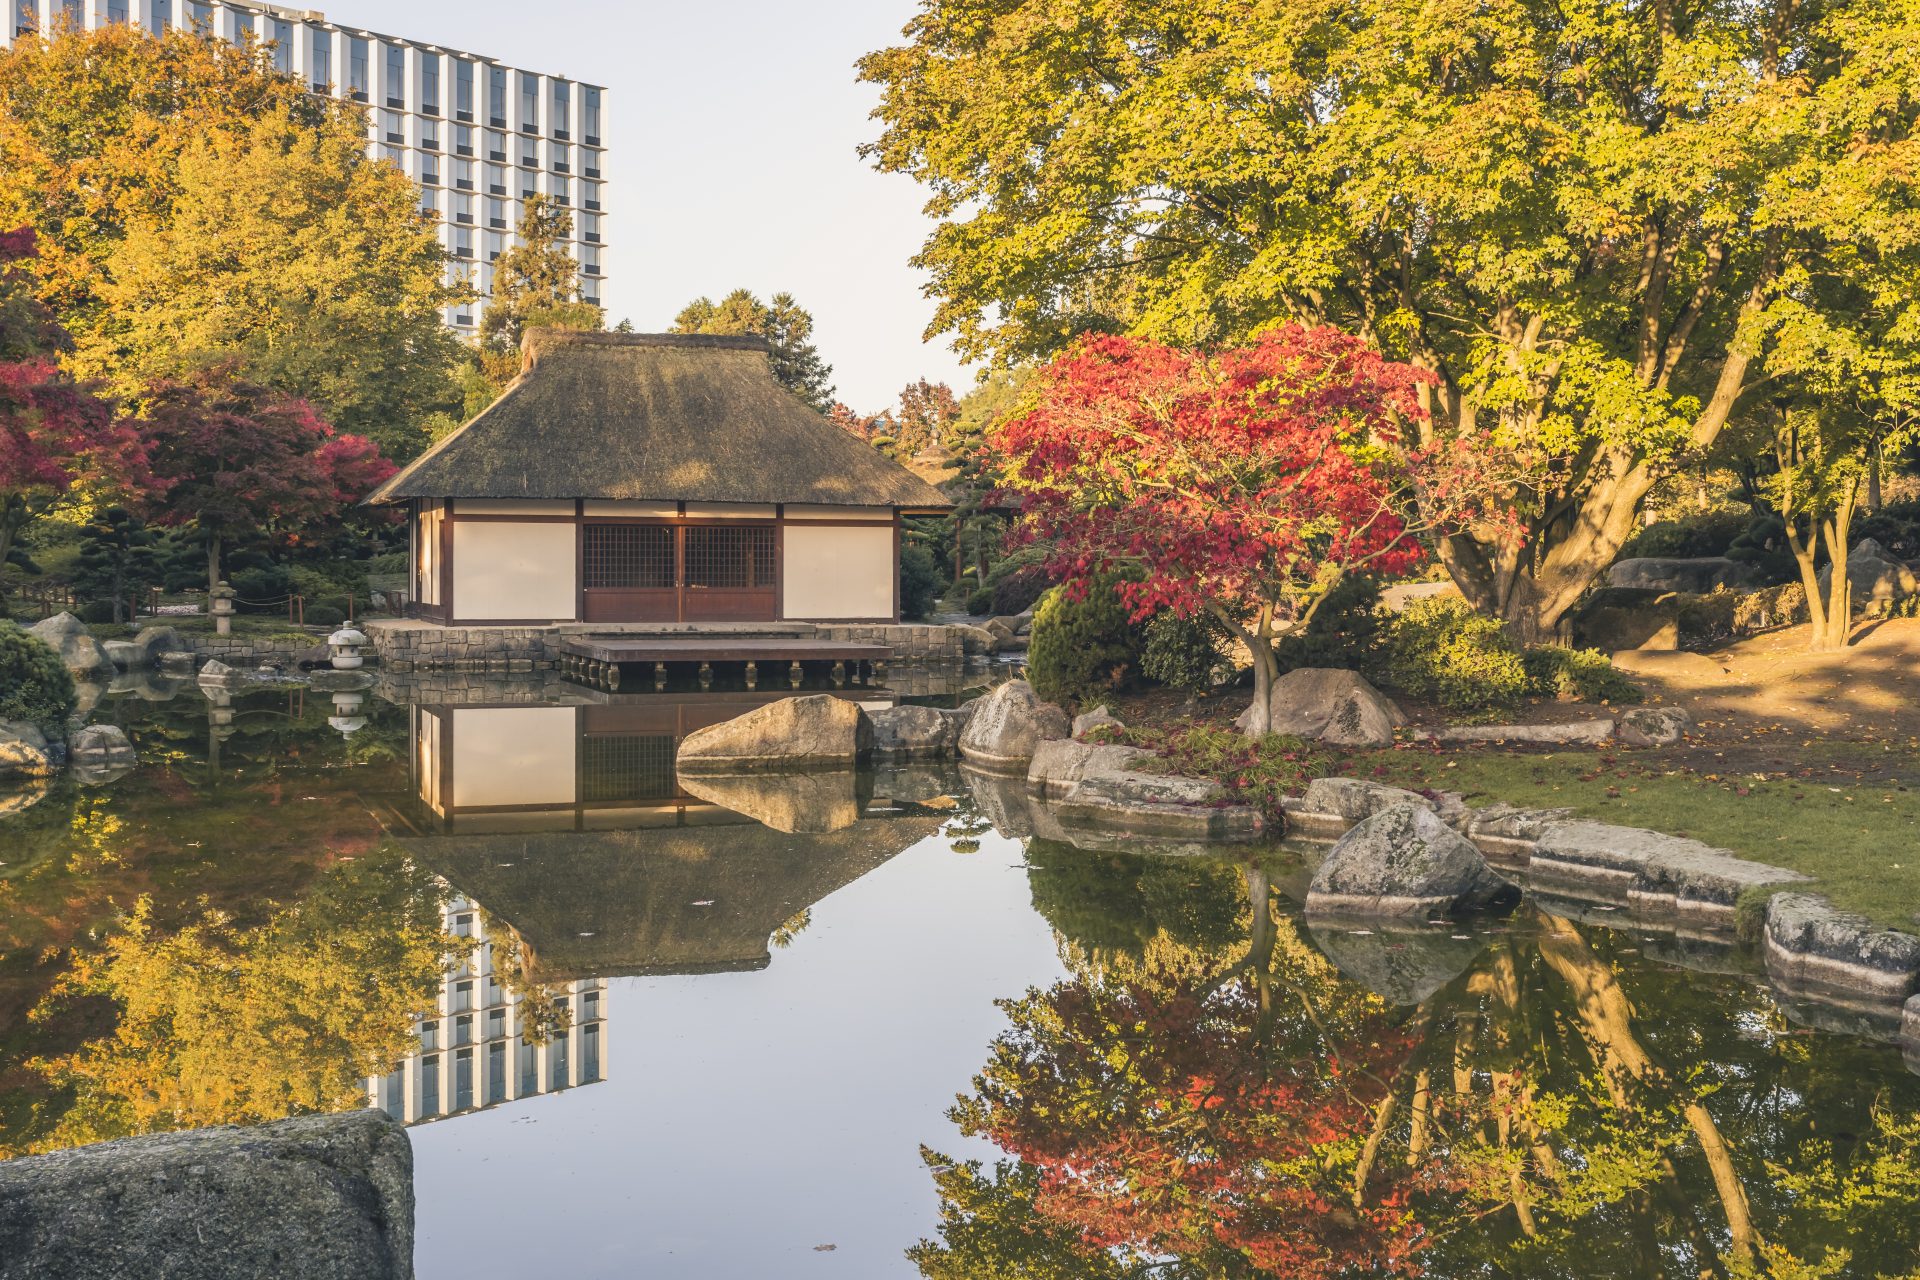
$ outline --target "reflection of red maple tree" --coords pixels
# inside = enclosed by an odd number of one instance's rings
[[[1426,1233],[1407,1207],[1413,1176],[1402,1162],[1375,1161],[1368,1143],[1378,1103],[1414,1043],[1372,1007],[1345,998],[1346,1011],[1306,1008],[1304,990],[1271,991],[1252,976],[1212,985],[1081,979],[1005,1004],[1013,1022],[958,1118],[1039,1172],[1034,1209],[1048,1219],[1072,1225],[1087,1248],[1183,1258],[1212,1274],[1272,1273],[1289,1277],[1417,1275]]]

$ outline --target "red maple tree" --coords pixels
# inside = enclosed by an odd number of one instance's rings
[[[1052,546],[1049,567],[1079,590],[1096,575],[1121,575],[1120,591],[1138,620],[1165,609],[1184,617],[1209,612],[1236,633],[1252,654],[1256,683],[1252,732],[1267,731],[1276,640],[1307,625],[1325,594],[1348,572],[1404,572],[1425,558],[1429,539],[1487,513],[1492,453],[1463,438],[1421,448],[1401,425],[1421,415],[1416,390],[1433,375],[1377,355],[1359,339],[1332,329],[1288,326],[1269,332],[1253,345],[1210,354],[1113,336],[1086,337],[1043,372],[1034,405],[990,433],[987,449],[1003,476],[1002,497],[1020,507],[1022,535]]]
[[[185,380],[152,387],[145,425],[152,441],[154,472],[166,489],[166,501],[153,522],[167,526],[192,526],[207,540],[209,588],[219,585],[224,546],[260,540],[307,542],[333,526],[347,510],[396,470],[370,439],[336,432],[309,403],[236,378],[226,369],[211,369]]]
[[[67,344],[66,335],[33,297],[22,264],[36,256],[35,233],[25,228],[0,234],[0,567],[5,565],[21,532],[34,520],[92,496],[138,490],[149,478],[144,469],[145,453],[139,430],[88,386],[63,373],[54,354]]]

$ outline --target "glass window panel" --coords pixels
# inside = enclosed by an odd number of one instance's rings
[[[454,1066],[454,1092],[453,1109],[457,1111],[471,1108],[474,1104],[474,1067],[472,1050],[461,1050],[455,1057]]]
[[[362,101],[366,101],[369,93],[369,44],[365,39],[354,37],[348,41],[348,90],[350,95]]]
[[[268,37],[272,44],[272,59],[275,69],[284,74],[290,74],[293,70],[293,37],[292,24],[284,20],[274,19],[268,25]]]
[[[530,73],[520,72],[519,76],[521,109],[520,127],[525,132],[536,132],[538,128],[539,102],[538,76]]]
[[[326,91],[333,83],[331,60],[331,34],[323,30],[314,29],[311,33],[309,68],[309,80],[316,91]]]
[[[384,86],[386,105],[397,108],[405,106],[405,51],[403,47],[389,44],[385,49],[386,82]]]
[[[420,110],[426,115],[439,115],[441,107],[440,76],[441,59],[438,54],[423,54],[421,62]]]
[[[464,59],[455,62],[455,107],[458,119],[471,120],[475,105],[474,64]]]
[[[503,68],[495,66],[488,68],[489,123],[498,128],[507,127],[507,71]]]

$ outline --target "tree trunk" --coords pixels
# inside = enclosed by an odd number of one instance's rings
[[[1875,439],[1869,447],[1868,456],[1866,508],[1870,511],[1878,511],[1882,505],[1882,448],[1879,440]]]
[[[219,535],[210,535],[208,539],[208,556],[209,590],[210,594],[219,587],[221,580],[221,571],[222,545]]]
[[[1853,491],[1841,495],[1830,518],[1820,529],[1829,555],[1830,573],[1824,632],[1816,631],[1812,644],[1815,652],[1843,652],[1848,646],[1851,629],[1851,585],[1847,562],[1848,541],[1855,500]]]

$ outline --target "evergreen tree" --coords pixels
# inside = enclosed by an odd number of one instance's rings
[[[480,363],[494,392],[504,388],[519,372],[521,339],[526,328],[544,326],[598,331],[605,327],[604,311],[581,298],[579,265],[563,245],[572,238],[572,212],[547,197],[537,194],[527,200],[518,227],[517,244],[502,254],[495,265],[494,289],[480,326]],[[474,410],[472,394],[467,395],[467,408]]]
[[[131,620],[125,607],[131,594],[160,583],[163,575],[161,540],[137,515],[118,505],[103,509],[82,527],[80,550],[73,578],[75,588],[85,596],[112,600],[114,623]]]
[[[772,372],[783,385],[816,410],[827,414],[835,401],[830,366],[822,360],[813,341],[814,318],[789,292],[773,294],[770,303],[763,303],[747,289],[736,289],[717,304],[705,297],[694,300],[677,315],[672,329],[673,333],[760,336],[769,343]]]

